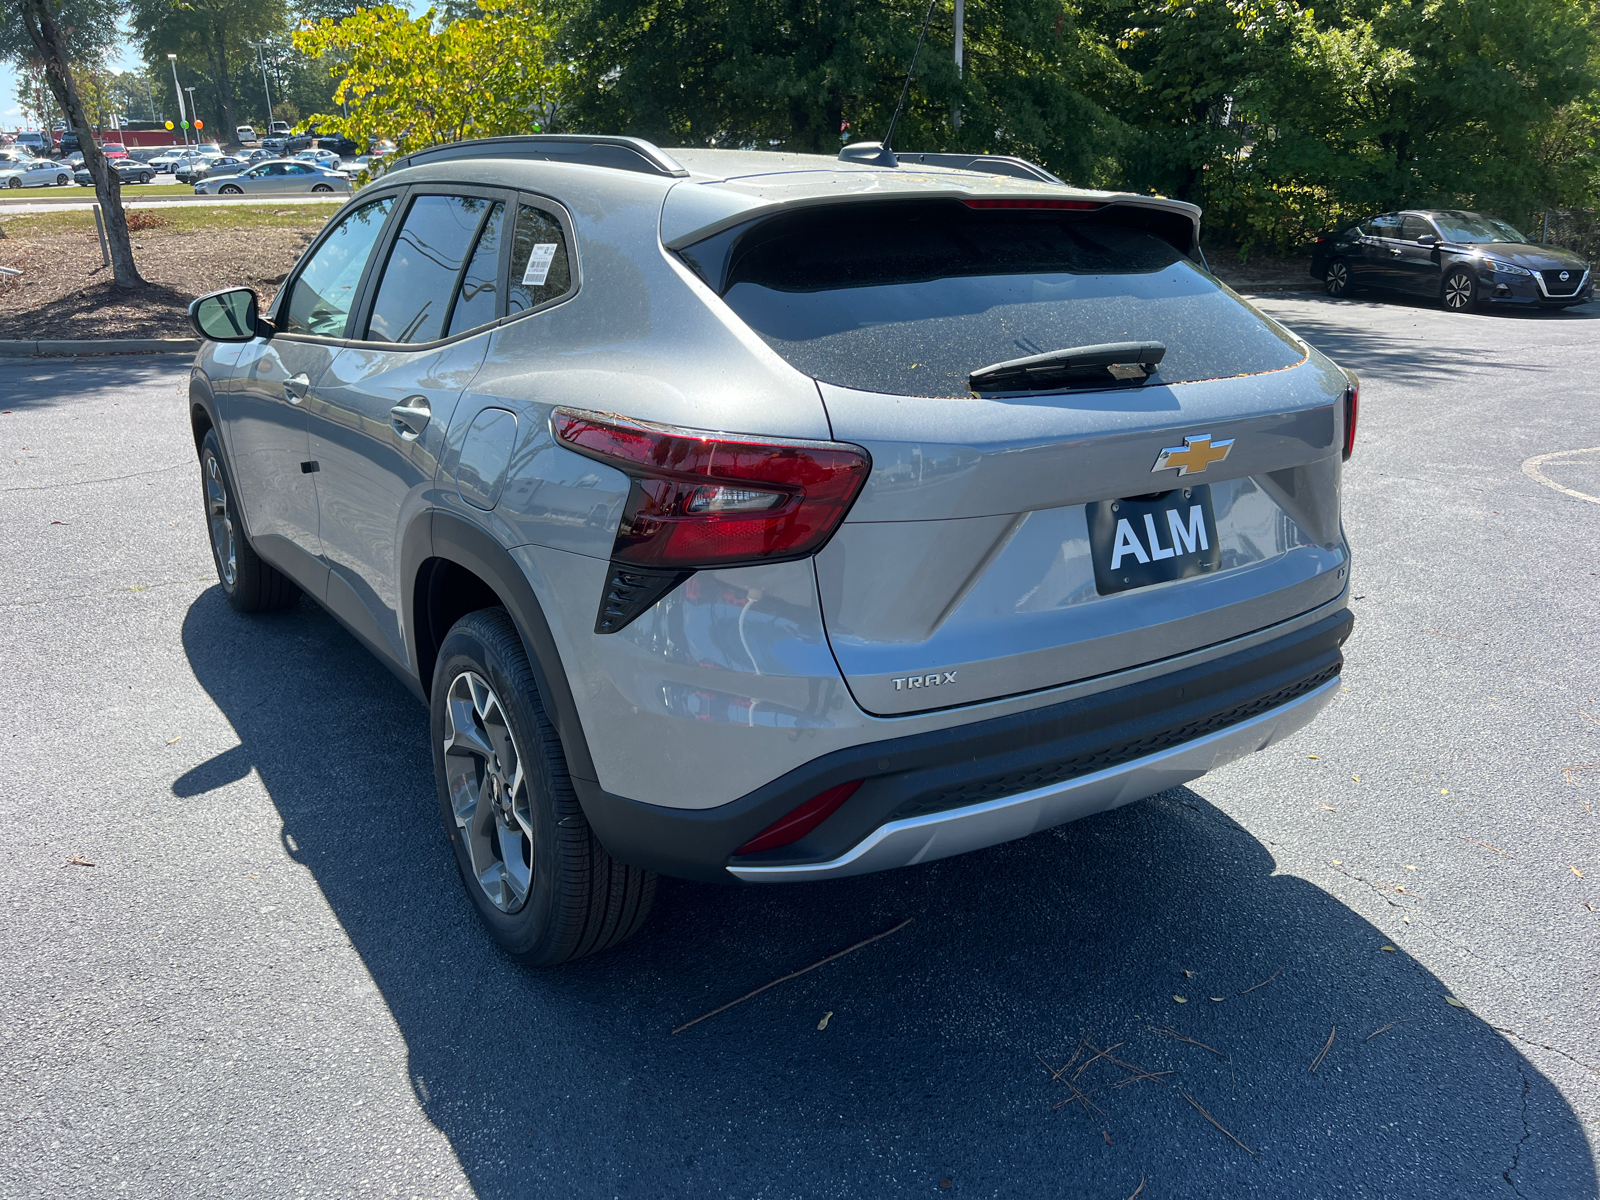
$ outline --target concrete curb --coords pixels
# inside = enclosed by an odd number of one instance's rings
[[[78,340],[58,339],[0,340],[0,357],[61,356],[96,356],[130,354],[193,353],[201,347],[200,339],[184,338],[131,338],[127,339],[88,339]]]

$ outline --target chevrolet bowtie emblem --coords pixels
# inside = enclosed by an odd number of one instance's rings
[[[1211,435],[1204,434],[1184,438],[1184,446],[1161,449],[1151,473],[1177,468],[1179,476],[1203,472],[1212,464],[1226,459],[1234,443],[1231,439],[1213,444]]]

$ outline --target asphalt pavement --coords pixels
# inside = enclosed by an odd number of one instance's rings
[[[158,358],[0,362],[0,656],[0,904],[0,1197],[934,1197],[1401,1197],[1594,1198],[1600,1127],[1600,630],[1599,306],[1544,316],[1450,315],[1428,305],[1299,296],[1259,303],[1364,377],[1360,437],[1345,480],[1357,623],[1339,699],[1294,739],[1155,799],[981,853],[878,876],[810,886],[724,888],[667,881],[643,934],[619,949],[551,972],[529,972],[498,955],[478,928],[439,827],[422,707],[313,604],[262,620],[233,614],[213,580],[184,405],[186,363]],[[673,1035],[682,1022],[910,918],[898,932]]]

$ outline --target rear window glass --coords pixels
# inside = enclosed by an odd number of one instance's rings
[[[1169,243],[1151,233],[1076,214],[973,211],[958,203],[853,205],[769,222],[746,235],[733,249],[723,298],[742,320],[797,369],[820,380],[856,389],[906,395],[969,396],[968,373],[995,363],[1077,346],[1130,341],[1160,341],[1167,353],[1151,383],[1178,383],[1259,373],[1291,366],[1303,358],[1300,348],[1261,315],[1229,293]]]

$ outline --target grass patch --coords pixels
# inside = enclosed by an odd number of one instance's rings
[[[151,219],[142,215],[147,213],[159,219],[159,225],[152,223],[138,233],[182,233],[273,228],[319,230],[341,206],[340,201],[325,204],[240,206],[174,205],[155,210],[129,210],[130,221],[136,226]],[[55,213],[28,213],[9,216],[0,207],[0,226],[9,238],[25,238],[78,231],[95,231],[93,211],[78,210]]]

